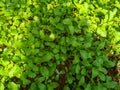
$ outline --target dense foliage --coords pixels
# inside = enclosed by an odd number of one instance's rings
[[[0,0],[0,90],[62,90],[112,90],[110,89],[118,90],[120,87],[114,78],[109,74],[108,69],[120,66],[118,62],[120,58],[119,59],[120,49],[120,4],[119,0]],[[114,58],[109,58],[110,55],[114,55],[118,58],[115,61]],[[116,77],[119,78],[119,74],[116,74]]]

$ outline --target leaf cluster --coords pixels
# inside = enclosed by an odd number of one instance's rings
[[[116,66],[117,61],[112,60],[107,56],[111,52],[119,55],[120,51],[120,5],[119,0],[86,0],[1,0],[0,3],[0,90],[53,90],[57,89],[64,90],[108,90],[113,89],[118,90],[119,86],[112,76],[110,75],[108,70]]]

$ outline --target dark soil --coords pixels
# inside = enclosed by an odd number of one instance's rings
[[[59,85],[55,90],[63,90],[64,86],[66,83],[66,72],[65,68],[68,68],[71,62],[74,58],[73,56],[69,57],[64,63],[64,65],[61,64],[56,68],[60,71],[64,70],[65,72],[65,73],[60,75],[58,81],[56,81],[60,84]]]
[[[107,69],[108,71],[108,75],[112,77],[112,79],[118,83],[120,86],[120,78],[116,77],[119,73],[120,75],[120,67],[119,69],[116,65],[115,67]],[[108,56],[109,60],[111,60],[115,62],[119,62],[117,61],[120,60],[120,55],[113,54],[109,53]]]

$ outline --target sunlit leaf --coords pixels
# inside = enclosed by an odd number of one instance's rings
[[[4,88],[5,88],[3,83],[0,82],[0,90],[4,90]]]
[[[17,84],[13,82],[9,82],[8,85],[8,89],[11,90],[19,90],[19,88]]]

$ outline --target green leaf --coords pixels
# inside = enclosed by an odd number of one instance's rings
[[[75,64],[79,63],[80,59],[79,61],[79,56],[77,55],[75,55],[75,57],[73,61],[73,64]]]
[[[78,64],[77,63],[75,71],[77,75],[80,71],[80,65]]]
[[[51,82],[48,86],[48,90],[53,90],[60,85],[56,82]]]
[[[45,82],[45,77],[37,77],[39,78],[35,78],[36,82],[39,84],[41,84],[44,80]]]
[[[98,72],[97,68],[93,67],[92,70],[92,78],[94,78],[99,75],[99,70]]]
[[[15,65],[9,72],[8,74],[10,78],[14,76],[14,74],[17,69],[17,65]]]
[[[52,58],[53,54],[49,52],[47,53],[45,54],[47,55],[44,55],[41,62],[49,62]]]
[[[73,25],[69,25],[68,28],[69,26],[70,34],[73,35],[75,31]]]
[[[99,76],[102,81],[105,81],[105,75],[103,73],[99,73]]]
[[[49,36],[52,41],[56,40],[55,39],[55,34],[51,33],[50,36]]]
[[[85,42],[84,47],[86,48],[90,48],[92,44],[90,41],[86,41],[88,42]]]
[[[15,62],[17,62],[21,61],[20,57],[18,56],[14,56],[12,60]]]
[[[63,90],[70,90],[70,88],[68,86],[64,86]]]
[[[85,81],[85,77],[83,75],[80,79],[78,84],[80,85],[84,85]]]
[[[35,74],[36,73],[39,71],[39,67],[38,66],[34,64],[34,65],[31,66],[33,67],[32,70]]]
[[[113,19],[113,18],[117,12],[117,8],[116,8],[112,11],[109,10],[108,13],[108,17],[109,21]]]
[[[59,9],[55,9],[54,12],[55,15],[61,15],[61,11]]]
[[[78,25],[82,26],[86,26],[90,25],[91,21],[90,23],[90,20],[82,19],[84,20],[80,20]]]
[[[38,32],[37,28],[35,28],[30,31],[35,35],[39,35],[39,30]]]
[[[22,74],[21,79],[23,83],[23,86],[25,86],[31,83],[31,81],[25,78],[27,77],[24,75],[23,76]]]
[[[81,74],[85,76],[87,73],[86,69],[84,67],[81,71]]]
[[[0,84],[0,90],[4,90],[4,88],[5,88],[3,83],[1,81]]]
[[[27,57],[28,56],[31,54],[31,50],[27,48],[25,48],[24,51]]]
[[[105,46],[105,41],[102,41],[98,46],[97,50],[98,48],[98,50],[104,48]]]
[[[44,84],[39,84],[38,86],[39,90],[46,90],[46,85]]]
[[[34,73],[31,71],[26,72],[28,73],[28,77],[33,78],[37,77],[36,76],[36,73]],[[34,67],[33,66],[33,68],[34,68]]]
[[[38,89],[36,83],[34,81],[31,85],[29,90],[37,90]]]
[[[13,82],[9,82],[8,85],[8,89],[11,90],[19,90],[18,85],[17,84]]]
[[[100,67],[97,69],[105,74],[107,74],[107,70],[103,67]]]
[[[50,68],[49,69],[49,75],[53,75],[56,69],[56,64],[52,64]]]
[[[73,83],[74,77],[70,75],[67,77],[67,80],[70,85],[71,84]]]
[[[37,16],[35,16],[33,17],[35,22],[39,22],[39,17]]]
[[[56,23],[54,18],[52,17],[50,17],[50,23],[53,25],[57,25],[54,23]]]
[[[3,7],[5,5],[1,0],[0,3],[0,7]]]
[[[58,16],[57,15],[54,19],[57,24],[60,20],[60,17]]]
[[[112,61],[108,60],[109,61],[106,61],[104,65],[109,68],[116,66],[114,65],[116,64]]]
[[[83,60],[86,60],[88,58],[88,54],[86,50],[80,50],[80,54]]]
[[[69,38],[69,43],[71,43],[73,47],[78,47],[78,45],[80,45],[78,42],[76,37],[73,37]]]
[[[44,30],[40,30],[40,35],[41,39],[44,39],[45,37]]]
[[[57,54],[59,51],[59,46],[54,48],[53,49],[53,53]],[[62,49],[63,51],[63,48]]]
[[[56,26],[56,28],[62,31],[64,30],[64,24],[62,23],[58,23]]]
[[[91,66],[89,62],[89,60],[83,60],[81,63],[85,66],[90,67]]]
[[[112,81],[112,77],[110,76],[106,76],[106,81],[108,82]]]
[[[120,40],[115,43],[116,45],[120,44]]]
[[[63,20],[63,24],[69,25],[72,24],[72,20],[69,18],[67,18]]]
[[[91,90],[91,86],[92,85],[88,84],[85,89],[86,90]]]
[[[96,66],[98,66],[98,67],[103,65],[103,58],[101,57],[97,57],[95,61],[92,63]]]
[[[104,85],[102,83],[98,82],[98,85],[95,90],[107,90],[106,86],[105,88]]]
[[[105,86],[110,89],[111,88],[115,88],[117,86],[117,82],[111,81],[108,82],[107,83],[106,81]]]
[[[97,33],[103,37],[106,37],[107,36],[107,32],[104,26],[103,27],[99,27],[97,30]]]
[[[13,44],[14,47],[17,48],[21,48],[22,46],[22,42],[19,40],[15,40]]]
[[[47,77],[49,76],[49,71],[47,67],[40,67],[40,71],[42,75],[42,76]]]

